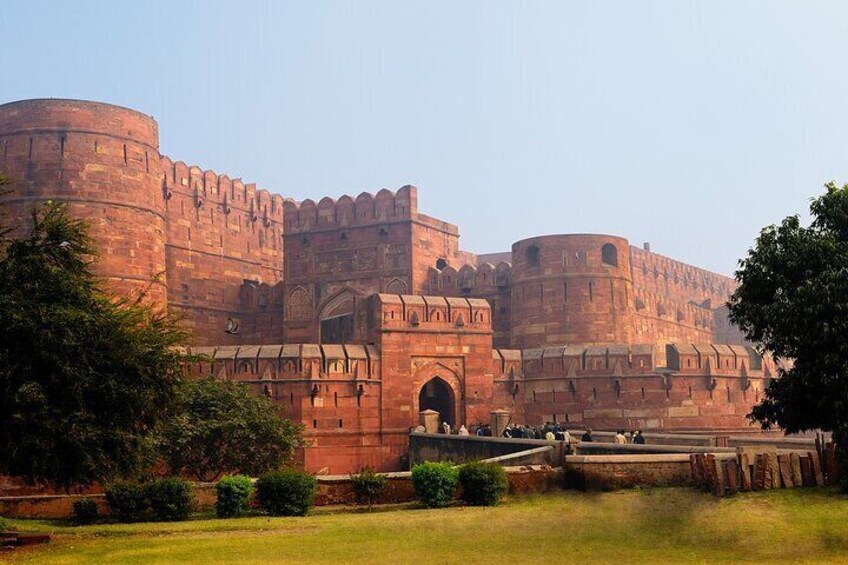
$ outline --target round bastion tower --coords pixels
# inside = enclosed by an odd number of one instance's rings
[[[74,100],[34,99],[0,105],[0,169],[13,178],[12,194],[3,197],[9,209],[12,226],[29,226],[32,207],[47,200],[65,202],[72,216],[88,220],[99,254],[95,272],[106,279],[109,290],[121,295],[128,295],[146,288],[148,298],[159,305],[166,306],[165,206],[159,167],[158,126],[154,119],[136,111],[108,104]]]
[[[613,236],[589,234],[539,236],[514,243],[512,250],[511,345],[516,348],[534,348],[549,345],[630,343],[633,334],[634,320],[633,293],[629,244],[626,239]]]

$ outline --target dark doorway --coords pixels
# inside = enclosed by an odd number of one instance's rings
[[[446,422],[453,427],[455,426],[454,409],[454,395],[452,390],[448,384],[440,378],[436,377],[429,381],[423,386],[419,395],[419,411],[430,409],[439,412],[440,416],[440,422]]]
[[[320,333],[320,342],[326,344],[343,344],[353,342],[354,332],[354,314],[349,314],[321,320]]]

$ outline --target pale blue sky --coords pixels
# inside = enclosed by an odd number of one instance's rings
[[[804,209],[826,180],[848,181],[848,2],[634,2],[468,2],[278,2],[52,2],[0,0],[0,102],[35,97],[68,97],[112,102],[152,114],[159,122],[163,154],[237,177],[298,200],[417,184],[422,212],[460,225],[462,248],[477,252],[507,251],[514,240],[545,233],[596,232],[622,235],[637,245],[650,240],[654,251],[729,275],[762,226]]]

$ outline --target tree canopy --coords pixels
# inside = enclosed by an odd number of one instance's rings
[[[830,182],[825,194],[813,200],[810,207],[811,223],[805,227],[797,215],[785,218],[780,224],[764,228],[735,275],[740,285],[729,300],[730,318],[746,334],[747,338],[772,355],[793,361],[790,368],[780,370],[780,378],[772,381],[759,405],[753,409],[751,417],[766,427],[777,425],[788,433],[819,429],[833,432],[838,448],[844,452],[848,438],[848,302],[848,185],[840,187]]]
[[[244,385],[207,378],[196,380],[187,377],[180,347],[188,339],[173,317],[144,303],[144,293],[135,298],[110,296],[101,286],[91,267],[98,256],[85,222],[71,218],[63,204],[48,202],[32,211],[31,232],[13,237],[0,212],[0,474],[20,476],[32,483],[45,482],[64,488],[147,473],[160,457],[177,473],[191,473],[200,478],[216,477],[223,471],[240,471],[257,475],[290,460],[296,449],[302,446],[301,427],[285,419],[268,399],[253,395]],[[0,172],[0,197],[12,181]]]
[[[199,379],[190,379],[183,383],[174,417],[164,422],[159,438],[160,452],[174,474],[190,474],[201,480],[214,480],[226,472],[239,472],[255,476],[274,470],[291,461],[296,449],[304,446],[301,438],[302,426],[283,418],[278,407],[265,397],[253,394],[247,386],[239,382],[222,380],[210,376]]]
[[[84,222],[70,218],[64,206],[50,201],[32,212],[32,232],[18,239],[4,238],[0,259],[0,473],[22,476],[32,482],[42,481],[63,487],[132,474],[145,465],[153,430],[175,398],[175,387],[182,376],[182,359],[174,347],[186,338],[167,315],[154,311],[137,300],[111,298],[101,291],[90,266],[97,254]]]

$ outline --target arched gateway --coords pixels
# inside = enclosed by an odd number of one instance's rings
[[[435,377],[424,384],[419,394],[419,411],[423,411],[429,409],[439,412],[440,416],[440,422],[446,422],[453,427],[456,425],[455,418],[455,402],[454,393],[450,386],[443,380],[439,377]]]

